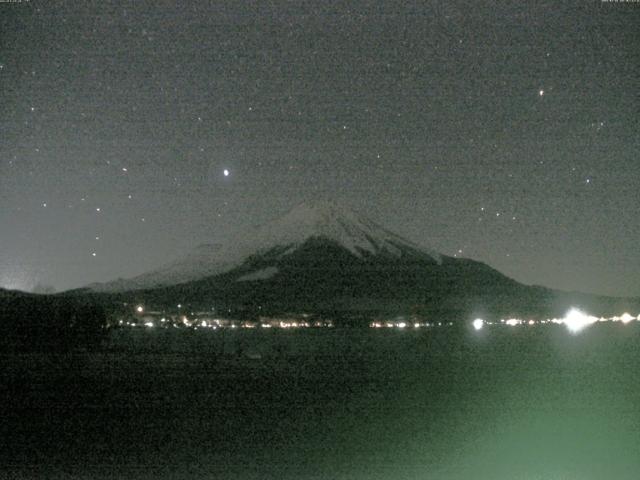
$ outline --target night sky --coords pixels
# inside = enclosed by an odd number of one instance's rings
[[[105,1],[0,3],[0,287],[26,290],[63,289],[134,275],[153,269],[201,244],[228,241],[245,228],[271,221],[300,203],[333,198],[410,239],[449,254],[481,260],[520,281],[564,289],[618,295],[640,295],[640,3],[616,3],[597,0],[540,2],[395,2],[321,2],[235,1],[219,2]]]

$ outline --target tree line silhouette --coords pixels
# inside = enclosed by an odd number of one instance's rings
[[[73,297],[42,295],[13,294],[9,292],[0,297],[0,350],[18,352],[66,352],[79,349],[96,349],[106,336],[106,313],[102,306],[89,300]]]

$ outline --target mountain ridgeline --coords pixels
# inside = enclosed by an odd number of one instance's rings
[[[430,318],[467,319],[472,316],[495,317],[515,316],[540,318],[564,315],[570,306],[581,306],[596,315],[606,315],[625,309],[638,309],[640,302],[636,299],[624,299],[555,291],[547,288],[521,284],[483,263],[472,260],[445,256],[403,238],[350,210],[327,202],[317,205],[301,205],[282,218],[246,234],[230,245],[200,247],[191,254],[164,267],[131,279],[93,285],[73,293],[93,296],[105,304],[139,302],[169,309],[179,304],[189,305],[191,309],[212,310],[247,317],[292,313],[302,313],[371,317],[378,315],[414,314]]]

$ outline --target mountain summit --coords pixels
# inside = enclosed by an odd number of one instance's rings
[[[245,233],[231,243],[224,245],[203,244],[187,255],[160,268],[127,280],[123,279],[105,283],[92,284],[88,287],[93,291],[112,292],[148,289],[179,284],[229,272],[241,266],[249,259],[258,256],[267,256],[273,260],[290,255],[310,240],[324,241],[341,248],[358,258],[381,256],[398,258],[405,257],[426,257],[437,263],[441,263],[443,257],[436,252],[401,237],[382,227],[364,216],[334,202],[325,201],[313,204],[303,203],[282,217]],[[247,274],[240,280],[266,279],[269,272],[274,272],[273,268],[265,273],[261,271]]]
[[[265,250],[277,245],[295,248],[311,238],[322,238],[333,242],[349,251],[359,258],[368,253],[374,255],[384,252],[392,255],[399,256],[405,251],[413,250],[425,253],[438,262],[441,256],[434,251],[419,246],[387,230],[360,214],[329,201],[315,204],[302,204],[295,208],[283,217],[272,222],[259,229],[256,234],[259,244],[254,245],[254,250]]]

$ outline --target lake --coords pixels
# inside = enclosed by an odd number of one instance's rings
[[[594,325],[575,336],[557,325],[484,328],[480,331],[452,327],[422,330],[333,329],[260,330],[212,331],[131,329],[114,332],[107,350],[98,353],[9,355],[1,358],[0,478],[105,479],[127,478],[332,479],[549,479],[637,479],[640,468],[640,377],[637,360],[640,349],[640,326],[635,323]]]

